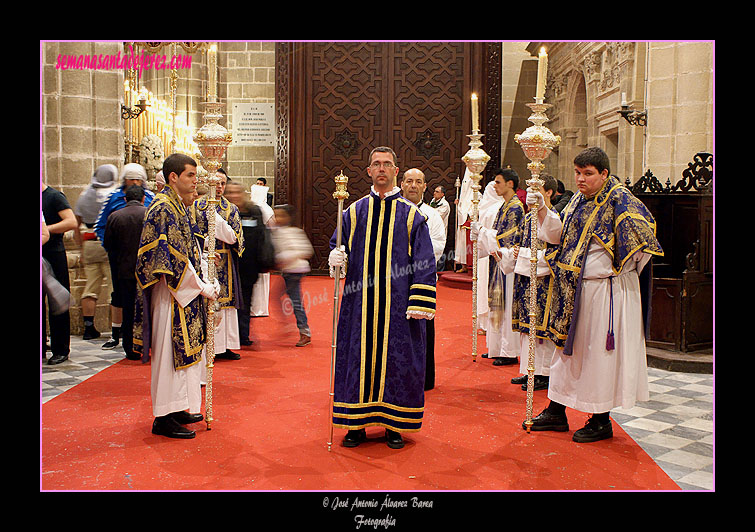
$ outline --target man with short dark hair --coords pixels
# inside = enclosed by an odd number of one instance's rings
[[[514,275],[512,315],[512,329],[520,335],[520,376],[511,379],[511,383],[521,386],[525,391],[528,376],[529,354],[529,336],[532,320],[530,316],[531,238],[532,217],[535,213],[530,210],[522,220],[521,239],[514,247],[501,249],[502,257],[499,265],[506,275]],[[553,281],[545,256],[546,252],[556,246],[538,241],[536,274],[537,278],[537,287],[534,325],[536,340],[534,348],[534,391],[547,389],[551,363],[555,347],[547,335],[547,320]],[[544,183],[540,190],[548,208],[552,209],[551,198],[556,194],[557,186],[555,178],[546,174],[541,174],[540,178]]]

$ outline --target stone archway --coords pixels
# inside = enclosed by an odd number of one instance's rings
[[[573,70],[568,78],[566,93],[566,103],[562,119],[564,124],[561,144],[559,148],[559,159],[558,178],[562,180],[567,189],[576,190],[573,174],[573,167],[572,162],[577,153],[587,146],[588,132],[587,105],[587,89],[584,75],[581,71]]]

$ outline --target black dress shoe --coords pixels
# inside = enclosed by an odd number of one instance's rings
[[[349,448],[356,447],[360,444],[366,441],[366,433],[365,429],[359,429],[357,430],[349,430],[344,438],[343,437],[342,445]]]
[[[572,439],[578,443],[585,443],[598,441],[613,437],[611,420],[604,424],[600,423],[595,417],[590,417],[583,428],[574,432]]]
[[[539,376],[535,375],[534,378],[533,387],[533,391],[548,389],[549,380],[548,377]],[[527,391],[526,376],[525,381],[522,385],[522,390]]]
[[[529,430],[536,431],[548,431],[565,432],[569,430],[568,420],[565,414],[556,415],[552,414],[547,408],[537,416],[532,419],[533,424]],[[526,430],[526,422],[522,422],[522,428]]]
[[[526,384],[528,376],[526,374],[521,376],[517,377],[511,379],[511,383],[516,385],[517,384],[521,385],[522,384]]]
[[[502,366],[513,365],[518,363],[518,359],[515,357],[496,357],[493,363],[494,366]]]
[[[59,364],[68,360],[68,355],[53,355],[47,362],[48,365],[52,365]]]
[[[240,354],[233,352],[227,349],[224,353],[220,353],[215,355],[216,360],[217,359],[234,360],[238,360],[241,358]]]
[[[180,412],[175,412],[170,415],[174,420],[183,425],[193,423],[200,422],[204,419],[202,414],[194,414],[184,411],[178,411]]]
[[[386,442],[389,447],[393,449],[399,449],[404,447],[404,442],[402,437],[400,433],[393,431],[389,429],[386,429]]]
[[[185,439],[190,439],[195,437],[195,432],[186,428],[181,425],[170,415],[165,415],[167,416],[156,417],[153,423],[152,430],[153,434],[165,436],[172,438]]]

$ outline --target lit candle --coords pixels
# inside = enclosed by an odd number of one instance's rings
[[[537,81],[536,98],[539,103],[544,97],[546,83],[548,58],[544,47],[541,47],[538,58],[538,70]]]
[[[471,96],[471,101],[472,123],[472,131],[479,131],[478,103],[478,98],[474,92]]]
[[[217,44],[212,44],[209,49],[208,54],[209,84],[209,101],[214,102],[216,101],[217,91],[217,85],[216,87],[217,77],[216,59],[217,48]]]

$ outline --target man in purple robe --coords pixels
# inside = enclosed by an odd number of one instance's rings
[[[367,171],[373,182],[370,194],[356,201],[342,213],[342,247],[336,248],[336,234],[331,239],[330,268],[346,269],[337,332],[333,420],[334,426],[349,429],[342,445],[353,448],[366,440],[366,426],[385,427],[387,446],[396,449],[405,446],[401,433],[420,431],[424,411],[424,386],[426,366],[425,327],[418,319],[433,319],[435,314],[436,276],[432,243],[425,217],[414,204],[402,197],[396,183],[398,170],[395,152],[386,146],[372,150]]]

